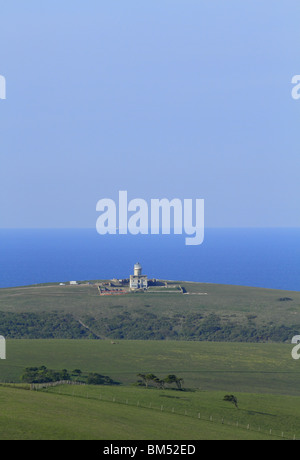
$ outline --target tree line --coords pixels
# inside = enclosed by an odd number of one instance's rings
[[[58,370],[60,371],[49,369],[43,365],[38,367],[29,367],[25,368],[21,376],[21,381],[25,383],[45,383],[58,381],[62,380],[66,380],[89,384],[92,385],[115,385],[120,384],[108,376],[97,373],[92,372],[86,373],[82,372],[80,369],[76,369],[70,372],[66,369]]]
[[[137,382],[138,385],[145,386],[147,389],[151,384],[154,386],[161,389],[164,389],[166,384],[169,385],[175,384],[178,390],[183,390],[182,386],[184,382],[183,378],[177,377],[176,375],[172,374],[167,375],[166,377],[162,379],[159,378],[154,374],[151,373],[145,374],[140,373],[136,375],[140,378]]]
[[[87,328],[71,314],[50,312],[26,313],[0,312],[0,333],[7,338],[48,339],[95,339],[99,338],[137,340],[185,340],[229,342],[289,342],[291,337],[299,333],[300,325],[287,326],[282,324],[259,324],[255,315],[246,315],[246,321],[242,324],[232,321],[223,322],[221,316],[214,314],[204,315],[200,314],[175,314],[170,317],[159,316],[150,312],[132,313],[126,311],[113,316],[97,319],[92,316],[86,315],[81,318]]]

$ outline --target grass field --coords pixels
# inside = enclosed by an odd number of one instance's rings
[[[135,312],[141,311],[159,315],[172,316],[177,313],[211,313],[220,314],[225,320],[231,318],[240,323],[247,323],[248,319],[246,315],[251,314],[255,323],[260,324],[268,324],[271,320],[275,324],[284,324],[289,325],[300,324],[300,292],[248,287],[200,283],[178,282],[185,287],[187,294],[181,294],[169,292],[163,292],[150,289],[148,292],[134,293],[118,296],[100,296],[96,285],[85,284],[72,286],[66,285],[61,287],[57,284],[32,286],[0,289],[0,311],[7,312],[45,312],[54,311],[74,314],[79,318],[83,315],[92,315],[96,318],[110,317],[128,310]],[[293,299],[285,302],[279,300],[284,298]]]
[[[84,339],[171,340],[186,340],[228,342],[290,342],[293,336],[299,334],[300,326],[300,292],[295,292],[236,286],[219,285],[202,283],[177,282],[184,287],[184,294],[175,288],[152,287],[146,292],[129,293],[122,295],[99,295],[97,284],[59,285],[42,285],[0,289],[0,332],[7,338],[50,339]]]
[[[7,338],[7,360],[0,360],[0,382],[7,382],[0,386],[0,439],[176,439],[285,439],[300,438],[300,411],[299,362],[291,358],[292,346],[288,332],[286,342],[251,343],[247,342],[219,342],[192,340],[129,340],[105,338],[101,340],[87,339],[49,339]],[[90,315],[101,325],[118,323],[129,314],[138,321],[150,314],[157,315],[157,323],[168,317],[180,316],[180,321],[189,315],[221,315],[223,324],[231,320],[242,326],[252,324],[261,327],[283,324],[297,327],[300,322],[300,293],[262,289],[191,283],[183,283],[188,294],[156,291],[118,296],[99,296],[96,287],[91,285],[65,286],[51,285],[4,289],[0,289],[0,313],[25,314],[11,319],[6,317],[7,331],[26,320],[26,330],[42,325],[43,313],[57,312],[72,315],[75,321],[82,322]],[[75,369],[107,375],[121,384],[116,386],[83,386],[67,385],[36,391],[30,391],[17,387],[25,367],[42,365],[50,369],[71,371]],[[161,379],[171,373],[184,379],[183,392],[167,387],[163,390],[135,386],[138,373],[153,373]],[[223,400],[224,394],[233,394],[238,397],[239,408]],[[39,322],[30,324],[29,312],[39,314]],[[52,326],[48,316],[47,329]],[[71,323],[65,322],[66,332]],[[137,327],[133,321],[130,328]]]
[[[299,398],[270,396],[247,394],[238,394],[240,408],[236,409],[229,403],[222,401],[223,393],[217,392],[196,392],[180,393],[170,390],[164,391],[129,388],[117,388],[65,385],[45,391],[32,391],[14,388],[0,387],[1,410],[0,415],[0,439],[20,440],[24,439],[36,440],[40,439],[75,440],[79,439],[94,440],[202,440],[230,439],[239,440],[298,439],[297,432],[299,425]]]
[[[7,341],[7,359],[0,361],[0,381],[19,381],[24,367],[45,365],[49,368],[71,370],[78,368],[87,372],[97,372],[108,375],[122,384],[117,386],[87,386],[65,385],[37,391],[31,391],[10,387],[0,386],[1,409],[0,416],[0,439],[196,439],[283,439],[300,438],[300,416],[299,363],[291,358],[291,346],[286,344],[259,344],[165,341],[120,341],[113,344],[109,341],[95,340],[22,340]],[[162,378],[171,372],[184,379],[183,392],[169,386],[164,390],[134,386],[140,373],[151,372]],[[224,394],[233,394],[238,397],[239,408],[223,400]]]
[[[70,371],[77,368],[87,372],[98,372],[109,376],[122,384],[117,386],[86,386],[66,385],[36,391],[0,386],[0,439],[170,439],[277,439],[299,437],[300,416],[299,363],[291,358],[291,344],[259,344],[168,341],[118,341],[114,344],[107,340],[7,340],[7,360],[0,360],[0,380],[18,382],[25,367],[45,365],[56,370],[66,368]],[[172,372],[184,379],[184,391],[177,391],[172,387],[162,390],[134,386],[140,373],[155,373],[160,379]],[[239,409],[222,399],[228,393],[238,397]]]
[[[219,390],[279,394],[300,396],[299,380],[300,374],[299,362],[292,359],[291,354],[292,344],[265,344],[231,343],[168,341],[118,341],[114,344],[107,340],[21,340],[7,340],[7,360],[0,360],[0,382],[18,382],[25,367],[44,365],[51,369],[65,369],[72,370],[78,368],[86,372],[96,372],[107,375],[125,385],[129,385],[136,382],[138,373],[154,373],[161,378],[168,374],[174,373],[184,379],[186,388],[195,388],[207,390]]]
[[[292,346],[287,344],[265,344],[227,343],[168,341],[118,341],[113,345],[111,341],[93,340],[7,340],[7,359],[0,361],[0,380],[18,382],[25,367],[43,365],[53,369],[65,369],[71,370],[78,368],[86,372],[98,372],[109,376],[125,385],[134,383],[137,379],[136,374],[151,372],[161,377],[173,373],[185,379],[185,387],[213,390],[223,389],[229,391],[235,391],[282,394],[300,396],[300,390],[298,385],[300,373],[299,362],[292,359],[291,354]]]
[[[255,431],[278,436],[296,434],[300,437],[300,398],[296,397],[247,393],[235,393],[238,400],[238,408],[224,400],[224,391],[204,391],[196,390],[184,391],[137,388],[123,387],[118,388],[106,387],[97,388],[93,386],[73,386],[67,385],[46,390],[61,395],[68,395],[73,398],[92,399],[96,401],[104,401],[129,407],[138,407],[151,409],[155,415],[161,412],[169,414],[177,414],[185,419],[190,418],[205,421],[212,421],[219,425],[225,424],[235,428],[245,429],[250,428]]]

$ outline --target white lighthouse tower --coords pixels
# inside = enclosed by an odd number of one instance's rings
[[[139,262],[134,265],[134,274],[130,276],[130,289],[147,289],[148,285],[147,275],[142,275],[142,268]]]
[[[135,264],[134,267],[134,276],[141,276],[142,272],[142,268],[139,262]]]

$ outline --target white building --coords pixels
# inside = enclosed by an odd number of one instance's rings
[[[142,275],[142,268],[140,264],[136,263],[134,266],[134,274],[130,276],[130,289],[147,289],[148,285],[148,282],[147,275]]]

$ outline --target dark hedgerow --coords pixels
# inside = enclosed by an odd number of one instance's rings
[[[50,339],[62,338],[67,339],[96,339],[100,338],[138,340],[184,340],[230,342],[286,342],[299,333],[300,325],[288,326],[281,324],[276,325],[272,324],[259,325],[254,322],[255,317],[245,317],[247,321],[240,323],[234,319],[223,321],[221,317],[215,314],[187,314],[181,315],[177,313],[172,316],[158,316],[152,313],[136,311],[132,313],[126,312],[112,316],[99,319],[86,315],[80,320],[72,315],[54,312],[26,313],[0,312],[0,333],[7,338]]]

